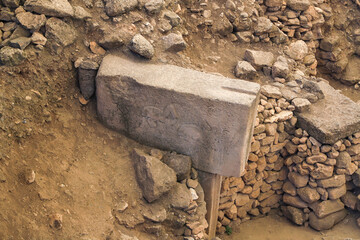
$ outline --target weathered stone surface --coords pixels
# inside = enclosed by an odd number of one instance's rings
[[[288,63],[286,58],[282,56],[279,56],[277,59],[277,60],[272,67],[272,74],[273,78],[278,77],[282,78],[286,78],[288,75],[290,70],[289,67]]]
[[[186,43],[181,34],[180,34],[171,33],[166,36],[165,35],[162,39],[164,46],[165,50],[173,52],[178,52],[186,49],[187,44]]]
[[[38,32],[34,32],[32,36],[31,35],[31,40],[33,44],[44,46],[45,46],[46,42],[47,42],[47,40],[42,34]]]
[[[114,17],[132,10],[138,5],[138,0],[106,0],[105,3],[105,10],[108,16]]]
[[[286,50],[285,48],[285,53],[291,58],[295,60],[302,60],[308,53],[308,47],[304,41],[300,40],[297,41],[293,43],[292,42]]]
[[[310,110],[306,112],[297,113],[299,127],[307,131],[312,137],[325,144],[333,144],[340,139],[349,136],[360,129],[360,106],[348,98],[341,94],[325,82],[322,81],[317,84],[325,94],[325,98],[318,101],[310,106]],[[331,117],[329,117],[329,113],[331,113]]]
[[[282,95],[279,89],[280,88],[274,87],[276,86],[267,85],[263,85],[261,88],[261,93],[267,97],[274,98],[280,98]]]
[[[319,218],[312,212],[310,213],[309,218],[309,225],[313,228],[319,231],[326,230],[330,229],[331,228],[336,224],[343,220],[346,217],[347,213],[347,212],[344,208],[343,210],[333,213],[323,218]]]
[[[10,47],[6,46],[0,49],[0,60],[1,64],[9,66],[13,66],[20,65],[25,59],[25,55],[23,51],[19,49],[17,49]]]
[[[171,168],[175,171],[177,177],[177,181],[181,181],[189,177],[190,176],[191,166],[191,158],[188,156],[183,155],[175,153],[176,152],[173,152],[166,154],[161,160]]]
[[[261,67],[271,67],[274,61],[274,57],[272,53],[271,52],[267,52],[261,51],[251,50],[247,49],[245,52],[244,57],[245,60],[249,62],[254,66]]]
[[[344,185],[339,187],[333,188],[331,188],[327,189],[328,193],[329,199],[334,200],[338,199],[346,194],[346,185]]]
[[[344,209],[344,205],[339,199],[337,200],[329,200],[316,202],[310,205],[310,207],[314,212],[318,218],[322,218],[327,216],[330,215],[330,214],[341,210]]]
[[[317,191],[316,189],[312,188],[307,186],[307,187],[297,189],[297,192],[301,199],[308,203],[312,203],[320,199],[320,195]]]
[[[150,14],[154,14],[160,12],[164,4],[164,0],[151,0],[147,2],[146,1],[144,8],[145,6],[145,8]]]
[[[18,37],[20,38],[13,39],[9,41],[9,46],[23,50],[31,43],[31,38],[23,37]]]
[[[287,6],[292,9],[296,11],[304,11],[308,9],[310,5],[310,4],[309,0],[288,0],[287,2]]]
[[[85,20],[83,19],[88,19],[92,18],[92,15],[82,7],[80,6],[75,6],[73,7],[74,11],[73,17],[76,19]]]
[[[358,169],[352,176],[353,182],[357,187],[360,187],[360,169]]]
[[[283,202],[286,204],[290,205],[294,207],[300,208],[304,208],[308,207],[308,204],[300,199],[300,198],[296,196],[297,197],[292,196],[288,194],[284,194],[283,198]]]
[[[131,51],[138,54],[143,57],[150,59],[154,56],[154,49],[151,43],[144,37],[140,34],[136,34],[132,39],[129,47]]]
[[[340,152],[339,155],[336,159],[336,167],[341,168],[346,168],[350,165],[351,161],[351,157],[349,153],[346,151],[342,151],[344,152]]]
[[[298,112],[303,112],[309,110],[309,108],[311,104],[309,100],[304,98],[296,98],[292,100],[292,104],[295,106],[295,110]]]
[[[286,217],[291,221],[296,224],[301,226],[302,225],[304,224],[305,220],[305,216],[302,210],[291,206],[282,206],[281,209],[285,217]]]
[[[146,63],[138,63],[108,54],[103,60],[97,76],[97,105],[100,118],[109,126],[126,133],[131,137],[146,144],[163,149],[173,150],[177,152],[191,157],[194,165],[197,169],[226,176],[233,176],[240,177],[245,167],[250,147],[250,142],[258,102],[259,84],[252,83],[199,72],[170,65],[159,66]]]
[[[335,175],[331,177],[332,178],[318,180],[317,183],[319,187],[327,188],[334,187],[339,187],[345,184],[346,182],[346,180],[345,175]]]
[[[24,9],[28,11],[35,12],[39,14],[43,14],[47,16],[60,17],[66,17],[73,16],[74,12],[73,8],[70,3],[66,0],[27,0],[24,5]]]
[[[325,179],[331,177],[333,174],[334,167],[319,163],[316,163],[315,165],[315,169],[310,173],[311,177],[313,177],[315,179]]]
[[[149,155],[138,149],[134,149],[132,155],[132,159],[134,162],[135,171],[137,179],[139,185],[142,190],[144,198],[149,202],[153,202],[159,198],[165,193],[169,191],[173,188],[176,183],[176,175],[174,171],[169,167],[156,158]],[[184,187],[188,190],[186,186]]]
[[[11,8],[15,8],[19,7],[20,3],[20,0],[2,0],[2,3],[7,7]]]
[[[271,31],[273,27],[273,22],[272,24],[271,20],[266,17],[259,17],[256,25],[254,29],[256,34],[266,33]]]
[[[344,206],[351,208],[353,210],[357,209],[356,208],[356,204],[357,206],[358,199],[352,192],[348,191],[347,191],[345,195],[341,197],[341,201],[346,205]]]
[[[36,14],[33,14],[29,12],[23,12],[18,14],[17,13],[16,17],[20,24],[26,28],[32,31],[36,31],[40,29],[41,27],[45,25],[46,20],[46,16],[44,14],[40,15]]]
[[[303,175],[305,176],[298,174],[300,173],[294,172],[290,172],[288,175],[289,180],[298,188],[305,187],[307,185],[309,178],[309,176],[307,175]]]
[[[253,80],[257,74],[257,72],[256,70],[249,62],[245,61],[238,61],[238,62],[235,68],[235,76],[239,78],[244,79]]]
[[[99,44],[99,45],[108,50],[118,48],[124,45],[124,41],[121,35],[116,31],[114,32],[105,32],[102,39],[100,39]]]
[[[189,190],[185,184],[176,183],[175,187],[169,192],[169,200],[172,207],[177,208],[183,209],[187,208],[190,204],[192,200],[192,198],[191,194]]]
[[[46,38],[50,40],[54,50],[61,47],[65,47],[75,42],[76,37],[76,33],[73,27],[72,27],[58,18],[53,17],[49,19],[48,19],[45,26],[46,26],[46,32],[45,34]]]
[[[158,223],[162,222],[166,219],[167,215],[166,209],[162,206],[158,204],[153,204],[149,207],[144,209],[142,213],[143,216],[148,219],[154,222]]]

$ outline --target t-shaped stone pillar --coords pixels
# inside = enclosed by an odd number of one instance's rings
[[[100,118],[109,126],[126,134],[139,142],[162,149],[175,151],[192,157],[194,167],[206,173],[230,176],[240,177],[244,170],[248,155],[258,103],[260,86],[254,83],[201,72],[170,65],[156,65],[143,62],[135,62],[108,54],[103,60],[96,79],[97,90],[97,107]],[[221,177],[214,176],[214,183],[204,190],[208,196],[215,194],[219,195]]]

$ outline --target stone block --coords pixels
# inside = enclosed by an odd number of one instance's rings
[[[347,137],[356,132],[360,129],[360,106],[348,98],[337,91],[325,82],[320,81],[318,84],[326,97],[311,105],[309,111],[297,113],[299,127],[305,130],[313,137],[324,144],[333,144],[340,139]]]
[[[171,65],[155,65],[143,62],[136,62],[108,54],[103,60],[96,79],[97,107],[100,119],[109,126],[125,133],[132,138],[142,143],[162,149],[171,150],[191,157],[195,168],[206,172],[228,176],[240,177],[243,173],[250,149],[250,140],[253,134],[253,127],[257,109],[260,87],[257,83],[253,83],[200,72]]]

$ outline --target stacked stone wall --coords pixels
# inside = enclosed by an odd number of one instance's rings
[[[244,175],[240,178],[229,177],[224,179],[222,184],[220,206],[217,229],[219,233],[223,233],[231,222],[237,220],[243,222],[260,215],[264,215],[274,208],[280,208],[285,216],[297,225],[309,225],[313,228],[319,230],[329,229],[344,218],[347,213],[346,208],[360,211],[360,132],[354,134],[331,145],[321,143],[302,129],[296,127],[297,119],[294,115],[296,107],[279,95],[266,93],[262,94],[258,110],[250,154]]]

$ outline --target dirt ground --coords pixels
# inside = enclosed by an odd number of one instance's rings
[[[283,217],[280,217],[277,212],[273,211],[266,217],[259,218],[239,224],[235,223],[232,229],[233,233],[230,235],[223,235],[219,237],[224,240],[297,240],[360,240],[360,229],[357,227],[355,219],[360,216],[360,213],[351,213],[340,223],[330,230],[318,232],[308,227],[300,227],[293,224]]]

